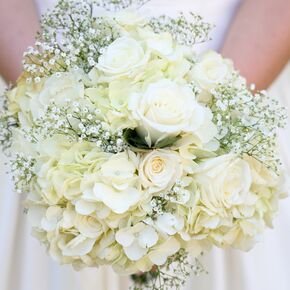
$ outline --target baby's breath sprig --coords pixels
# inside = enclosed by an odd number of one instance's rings
[[[32,128],[24,132],[28,141],[32,142],[36,142],[44,138],[51,137],[55,135],[62,135],[69,140],[76,142],[87,141],[95,143],[97,147],[101,148],[101,149],[106,152],[117,153],[123,151],[128,147],[123,139],[123,131],[119,130],[115,132],[111,132],[109,124],[104,121],[100,118],[101,113],[97,108],[94,112],[86,106],[82,106],[77,102],[73,102],[71,105],[68,101],[62,108],[52,103],[48,106],[43,116],[36,120]]]
[[[119,36],[119,31],[114,23],[107,18],[94,16],[94,1],[89,0],[81,1],[60,0],[52,11],[43,16],[42,21],[42,32],[38,34],[35,47],[30,47],[24,55],[23,67],[25,71],[29,73],[28,81],[32,81],[39,82],[42,77],[48,76],[56,72],[67,71],[71,68],[81,68],[87,72],[95,66],[102,51]]]
[[[112,11],[116,11],[128,8],[130,7],[139,8],[146,4],[146,3],[152,1],[150,0],[95,0],[95,4],[98,6],[105,8],[107,10]]]
[[[34,170],[34,166],[36,161],[34,158],[26,156],[25,155],[21,153],[17,153],[13,159],[11,161],[11,169],[15,190],[19,193],[24,193],[28,191],[30,187],[30,184],[33,179],[34,175],[35,177]]]
[[[134,286],[130,289],[135,290],[165,290],[172,289],[179,290],[186,282],[191,273],[194,273],[195,275],[199,275],[206,272],[200,262],[196,257],[192,263],[188,258],[188,253],[184,250],[186,249],[182,249],[167,260],[166,264],[160,267],[155,267],[150,271],[146,273],[139,275],[135,275],[131,276],[134,282]]]
[[[12,128],[17,127],[18,125],[18,121],[16,117],[12,115],[10,115],[3,113],[4,114],[0,114],[0,145],[2,148],[4,152],[11,147],[12,143]]]
[[[167,201],[171,203],[179,203],[183,204],[185,200],[189,199],[187,198],[189,193],[185,188],[184,182],[181,180],[177,180],[176,182],[171,189],[165,192],[160,194],[161,197]]]
[[[170,190],[162,192],[158,195],[157,196],[153,196],[150,202],[150,204],[152,208],[152,212],[149,217],[153,220],[157,219],[157,217],[163,214],[168,212],[173,213],[175,212],[175,208],[174,204],[184,204],[188,201],[188,197],[189,191],[185,189],[185,186],[183,181],[181,180],[177,180],[176,182]]]
[[[154,196],[151,200],[150,204],[152,208],[152,213],[150,213],[150,217],[152,220],[156,220],[158,216],[162,215],[164,213],[169,211],[167,210],[168,204],[168,200],[163,197],[159,196]]]
[[[232,84],[221,84],[216,89],[212,90],[213,100],[211,107],[218,130],[218,138],[222,149],[226,152],[233,152],[239,154],[246,154],[251,156],[260,161],[270,168],[277,172],[279,171],[280,160],[277,157],[277,140],[277,129],[285,127],[286,121],[286,113],[285,108],[282,108],[277,101],[273,99],[265,92],[252,93],[245,85],[236,86]]]
[[[209,33],[213,27],[211,24],[204,22],[202,17],[191,12],[187,15],[183,14],[185,13],[180,13],[178,17],[172,18],[168,16],[164,15],[158,17],[154,17],[150,20],[149,24],[156,33],[169,32],[173,35],[175,39],[179,44],[188,46],[192,46],[195,44],[204,42],[209,39]]]
[[[7,97],[5,92],[4,94],[1,98],[1,102],[0,121],[0,145],[2,149],[4,152],[8,150],[11,147],[12,143],[12,129],[19,126],[17,116],[10,113],[9,114],[8,106],[8,102]]]

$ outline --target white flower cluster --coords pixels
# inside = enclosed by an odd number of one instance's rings
[[[34,176],[34,167],[36,160],[33,158],[29,156],[25,156],[24,154],[19,154],[17,153],[15,157],[11,160],[11,170],[13,174],[13,181],[15,186],[15,190],[19,193],[28,192],[30,189],[30,185]]]
[[[186,252],[182,249],[167,260],[165,267],[164,265],[165,270],[154,267],[153,266],[152,270],[146,273],[132,275],[132,279],[134,283],[130,290],[138,290],[142,289],[146,290],[175,289],[179,289],[181,285],[184,286],[186,282],[185,278],[189,278],[192,273],[193,273],[197,276],[202,274],[206,272],[201,264],[198,259],[194,259],[194,261],[188,261],[188,257]]]
[[[60,0],[53,11],[42,19],[42,33],[38,35],[38,39],[34,47],[30,47],[24,54],[23,66],[25,71],[31,75],[27,80],[28,82],[32,81],[39,82],[42,77],[53,74],[54,72],[65,71],[69,68],[73,68],[77,69],[79,67],[87,71],[96,65],[98,57],[107,46],[119,36],[119,31],[117,27],[112,25],[110,19],[101,16],[95,17],[94,12],[93,1],[74,1]]]
[[[286,124],[286,114],[285,109],[280,107],[277,101],[268,96],[266,91],[252,94],[247,88],[245,84],[241,84],[240,86],[236,86],[231,83],[229,84],[222,84],[212,90],[213,99],[211,108],[214,115],[214,119],[218,129],[218,137],[221,149],[227,152],[231,151],[240,154],[244,153],[253,156],[267,166],[278,172],[280,163],[276,150],[277,146],[276,141],[277,128],[283,128]]]
[[[98,6],[106,9],[110,11],[116,11],[124,9],[131,7],[138,8],[142,7],[143,5],[150,1],[151,0],[94,0],[94,3]]]
[[[128,9],[106,13],[102,18],[91,18],[94,5],[87,2],[62,0],[52,14],[46,16],[44,21],[47,45],[55,48],[49,53],[46,49],[37,51],[37,58],[52,65],[47,72],[27,68],[16,84],[6,95],[6,116],[13,117],[14,123],[0,122],[11,133],[6,139],[12,140],[11,152],[21,152],[14,166],[17,188],[28,193],[26,203],[34,234],[47,248],[50,255],[60,263],[71,264],[78,268],[111,264],[118,273],[127,274],[151,271],[151,278],[162,278],[163,266],[176,259],[182,273],[174,273],[170,285],[183,284],[176,275],[188,276],[184,255],[187,251],[194,259],[212,246],[238,248],[242,250],[249,250],[267,226],[271,226],[272,218],[277,210],[278,200],[286,194],[283,172],[276,166],[268,166],[268,160],[277,160],[274,149],[277,128],[283,126],[283,114],[275,107],[264,101],[263,94],[254,95],[246,86],[244,80],[235,72],[231,63],[212,51],[197,55],[185,45],[191,43],[176,40],[192,36],[192,28],[178,18],[174,26],[182,25],[172,33],[167,29],[156,32],[151,22],[137,11]],[[56,59],[55,44],[49,33],[67,28],[63,35],[65,49],[60,54],[62,58]],[[119,34],[107,34],[97,29],[108,25]],[[76,62],[69,60],[78,45],[80,49]],[[87,57],[90,52],[94,62],[90,66]],[[91,50],[90,46],[99,46],[101,50]]]
[[[0,101],[1,103],[0,108],[1,106],[0,117],[0,144],[3,150],[5,151],[11,147],[12,143],[12,128],[17,126],[18,125],[18,121],[16,116],[14,115],[13,108],[9,107],[6,93],[8,93],[8,91],[4,92],[4,96]]]
[[[48,137],[52,137],[55,135],[63,135],[68,140],[78,142],[87,141],[92,142],[105,152],[109,152],[116,153],[124,151],[127,147],[127,145],[123,137],[123,130],[118,130],[112,133],[111,130],[110,125],[102,120],[101,116],[101,111],[98,109],[91,111],[90,107],[85,106],[81,107],[80,102],[74,101],[71,105],[69,100],[63,107],[58,107],[53,102],[47,106],[44,115],[35,120],[34,126],[28,129],[24,128],[23,130],[26,139],[30,142],[36,143]]]
[[[174,18],[164,15],[160,17],[155,17],[151,19],[150,24],[155,33],[170,32],[178,43],[189,46],[209,40],[209,33],[212,29],[212,25],[203,21],[202,17],[191,12],[185,16],[182,12],[178,17]],[[190,18],[190,21],[187,19]]]

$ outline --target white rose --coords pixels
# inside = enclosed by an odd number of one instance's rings
[[[268,227],[272,227],[272,221],[275,214],[278,210],[278,200],[288,196],[289,188],[289,182],[287,177],[283,171],[278,175],[273,171],[268,168],[262,163],[252,157],[245,155],[244,158],[250,166],[253,182],[251,189],[259,198],[259,201],[255,205],[255,209],[259,212],[261,216],[264,215],[264,220]]]
[[[233,70],[232,64],[229,60],[223,59],[221,55],[213,51],[208,51],[200,56],[196,64],[194,65],[190,74],[191,79],[199,84],[202,88],[207,90],[212,88],[219,83],[223,83]]]
[[[174,184],[182,175],[182,168],[181,163],[179,159],[179,155],[173,151],[163,150],[155,150],[147,154],[145,154],[139,165],[139,174],[142,184],[146,188],[148,188],[150,192],[157,192],[163,190],[170,189]]]
[[[133,117],[138,121],[139,125],[137,129],[138,133],[144,137],[149,146],[150,146],[157,141],[169,136],[176,136],[183,132],[189,132],[195,134],[201,139],[203,143],[207,143],[213,138],[216,133],[216,129],[211,121],[212,117],[211,111],[207,108],[198,104],[191,89],[187,86],[178,84],[168,79],[164,79],[154,83],[150,84],[143,93],[135,94],[132,95],[129,102],[129,108],[132,112]]]
[[[109,75],[116,76],[121,76],[128,75],[138,68],[147,63],[149,57],[149,53],[145,51],[141,44],[133,38],[127,37],[121,37],[116,40],[111,44],[109,46],[104,53],[100,56],[99,61],[97,66],[99,70],[104,72]]]
[[[122,26],[130,26],[128,27],[135,26],[143,26],[145,23],[145,17],[143,16],[139,13],[134,10],[128,9],[124,9],[122,10],[117,12],[114,17],[117,22]]]
[[[32,113],[34,118],[38,118],[42,116],[47,105],[48,105],[53,101],[57,105],[64,105],[68,100],[70,101],[79,100],[84,98],[84,85],[80,78],[79,74],[69,73],[57,73],[59,74],[54,74],[46,80],[41,91],[39,95],[34,96],[31,100],[30,105],[30,110]]]
[[[175,49],[174,46],[174,42],[171,34],[167,32],[156,34],[158,33],[154,33],[151,29],[145,28],[143,28],[138,30],[140,38],[145,40],[144,41],[146,42],[147,46],[153,53],[157,54],[166,58],[175,59],[179,56],[179,58],[182,54],[180,49]]]
[[[244,206],[253,204],[255,202],[255,198],[251,193],[250,189],[252,182],[251,169],[247,162],[233,154],[228,154],[213,158],[212,158],[200,164],[199,168],[194,177],[197,182],[202,188],[201,198],[204,205],[214,212],[223,212],[224,208],[231,208],[238,205]]]

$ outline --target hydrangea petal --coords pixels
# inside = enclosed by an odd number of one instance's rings
[[[138,242],[141,247],[145,248],[149,248],[153,246],[157,243],[158,239],[158,235],[154,228],[150,227],[151,226],[146,226],[140,233],[138,238]]]
[[[124,251],[127,257],[132,261],[136,261],[140,259],[147,253],[147,249],[144,248],[139,245],[137,241],[135,241],[132,245],[128,247],[124,247]]]
[[[129,247],[134,241],[135,237],[134,236],[130,231],[125,229],[120,229],[122,230],[117,231],[115,237],[117,242],[121,245],[125,247]]]
[[[72,256],[70,257],[77,256],[83,256],[87,254],[91,251],[96,240],[96,239],[87,238],[82,235],[79,235],[73,239],[68,243],[64,246],[62,248],[62,252],[64,256]]]
[[[78,200],[75,205],[75,209],[77,213],[84,215],[89,215],[93,213],[96,209],[96,204],[82,200]]]
[[[124,213],[129,210],[130,207],[136,204],[140,200],[141,196],[141,192],[134,188],[129,188],[124,191],[117,191],[110,186],[100,183],[96,183],[94,187],[94,190],[95,196],[98,200],[102,202],[107,206],[114,212],[118,214],[120,214]]]
[[[175,238],[171,238],[166,241],[166,242],[162,244],[153,251],[148,254],[149,259],[156,265],[162,265],[166,262],[167,258],[173,255],[180,250],[180,244]]]

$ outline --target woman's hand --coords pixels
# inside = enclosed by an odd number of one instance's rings
[[[255,83],[258,89],[265,89],[270,85],[283,68],[290,58],[290,0],[244,0],[234,19],[227,36],[221,53],[226,57],[231,58],[234,62],[236,67],[244,77],[246,77],[249,83]]]
[[[0,74],[4,77],[7,82],[15,81],[21,72],[23,53],[28,46],[34,44],[34,37],[38,28],[38,23],[37,12],[33,0],[1,0],[0,3]]]

